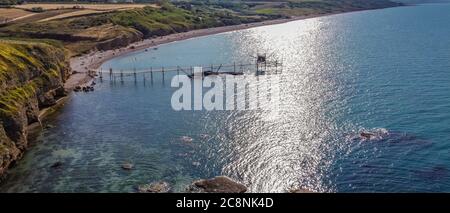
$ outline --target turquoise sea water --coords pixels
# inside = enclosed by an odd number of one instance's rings
[[[174,111],[171,107],[171,97],[175,89],[170,87],[171,74],[166,75],[163,82],[160,75],[154,75],[154,82],[126,78],[124,83],[97,80],[96,90],[92,93],[75,93],[58,116],[51,120],[50,127],[42,132],[21,161],[12,169],[0,188],[1,192],[133,192],[138,185],[161,180],[169,182],[175,191],[182,191],[192,180],[220,175],[227,175],[246,184],[251,192],[282,192],[295,188],[305,188],[322,192],[450,192],[450,12],[450,4],[431,4],[335,15],[203,37],[162,45],[156,50],[138,52],[104,63],[103,69],[140,69],[149,67],[202,65],[236,62],[248,63],[257,52],[273,53],[274,58],[282,58],[284,64],[280,82],[282,107],[275,116],[266,111]],[[360,131],[373,132],[377,137],[371,141],[357,137]],[[132,162],[136,167],[130,171],[121,170],[123,162]],[[60,160],[62,167],[55,169],[49,167]]]

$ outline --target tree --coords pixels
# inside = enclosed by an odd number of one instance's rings
[[[14,5],[18,3],[17,2],[16,0],[0,0],[0,6]]]

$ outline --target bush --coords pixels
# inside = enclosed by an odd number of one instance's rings
[[[9,5],[13,5],[17,4],[17,1],[15,0],[0,0],[0,7],[9,6]]]
[[[44,12],[44,9],[41,7],[33,7],[33,9],[32,7],[30,11],[33,12],[38,12],[36,13]]]

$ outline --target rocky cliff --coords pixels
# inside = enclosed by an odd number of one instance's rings
[[[40,123],[39,112],[43,109],[54,105],[59,98],[66,95],[64,89],[63,84],[69,73],[69,65],[67,55],[63,47],[57,44],[44,41],[13,41],[9,40],[5,41],[0,41],[0,175],[4,173],[11,163],[20,158],[23,152],[27,147],[27,127],[31,124],[36,123]]]

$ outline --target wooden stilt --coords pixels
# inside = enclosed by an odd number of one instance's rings
[[[162,80],[163,84],[165,80],[164,70],[164,67],[162,67]]]
[[[152,85],[153,83],[153,71],[151,66],[150,70],[151,80]]]

